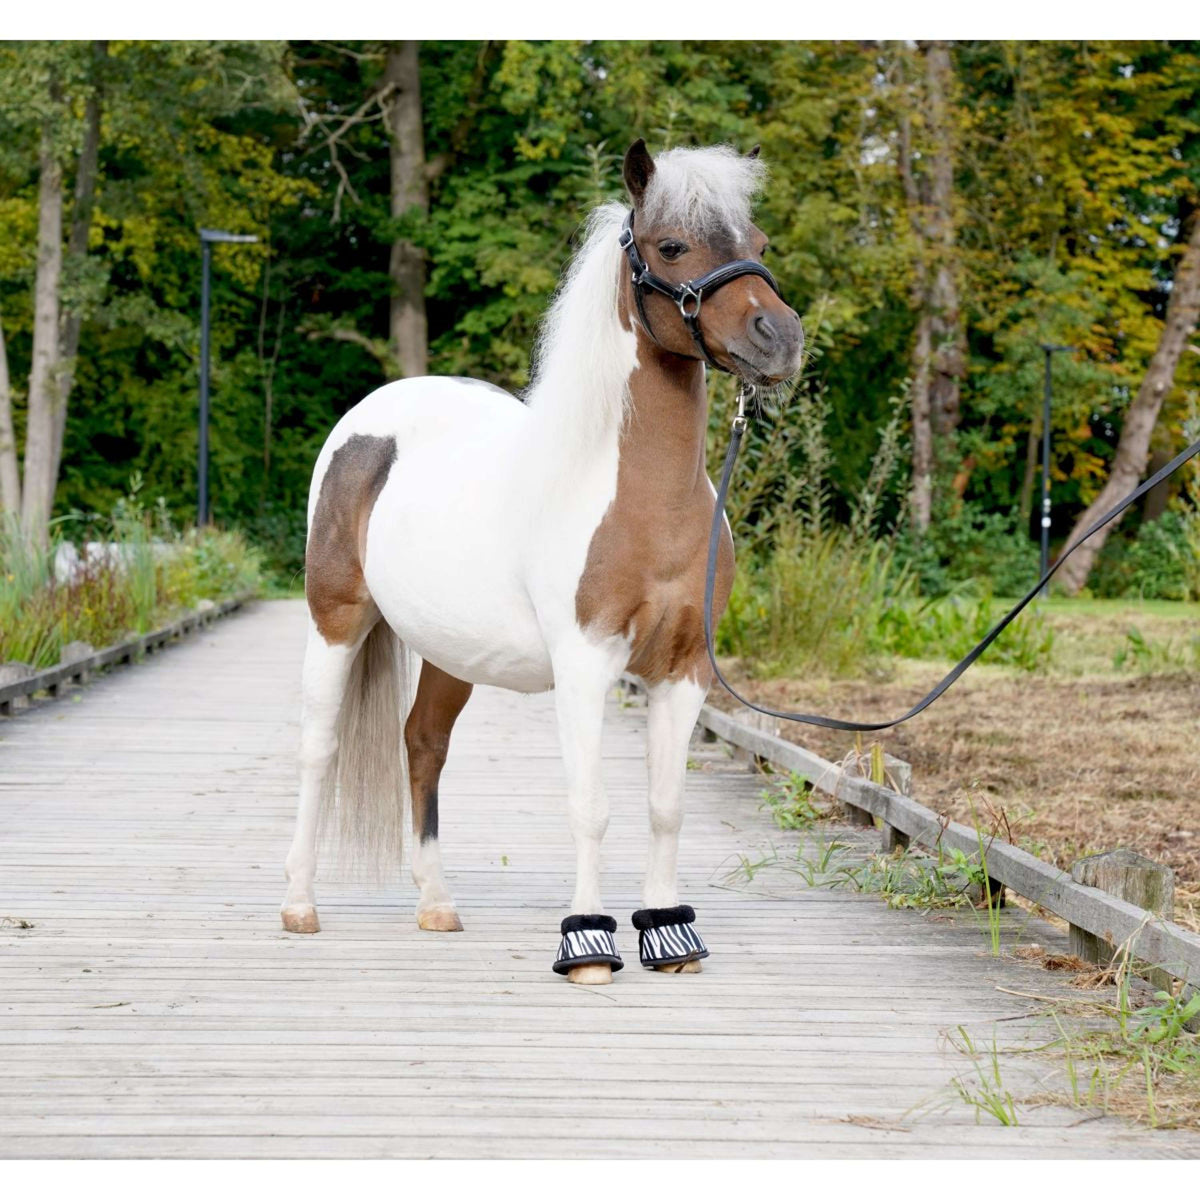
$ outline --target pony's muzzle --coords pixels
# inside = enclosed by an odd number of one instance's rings
[[[780,305],[778,309],[771,311],[755,311],[747,320],[744,336],[736,340],[728,347],[743,375],[758,383],[778,383],[797,373],[801,365],[804,348],[804,335],[802,323],[797,313],[789,307]]]

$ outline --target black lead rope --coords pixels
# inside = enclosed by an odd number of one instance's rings
[[[894,727],[922,712],[947,691],[1031,602],[1071,554],[1088,538],[1125,512],[1130,506],[1200,452],[1200,441],[1196,441],[1149,478],[1114,508],[1098,520],[1067,550],[1061,555],[1037,583],[931,691],[901,717],[878,723],[853,722],[814,714],[784,712],[757,704],[741,695],[722,674],[715,655],[712,613],[716,571],[721,526],[725,519],[725,503],[734,466],[747,423],[742,411],[744,396],[739,404],[739,414],[733,421],[731,439],[717,492],[708,550],[704,605],[704,629],[708,654],[716,678],[731,695],[748,708],[774,718],[833,729],[857,732],[872,732]]]

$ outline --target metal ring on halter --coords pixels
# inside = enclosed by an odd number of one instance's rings
[[[686,320],[694,320],[698,318],[702,303],[702,294],[686,283],[680,286],[680,293],[677,300],[677,305],[682,317]],[[687,306],[689,300],[695,300],[695,307],[689,311]]]

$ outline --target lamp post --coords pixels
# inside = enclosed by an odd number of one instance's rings
[[[202,527],[207,523],[209,514],[208,476],[209,373],[210,339],[211,248],[213,243],[255,243],[259,239],[253,235],[240,235],[218,230],[200,228],[199,232],[202,246],[201,341],[199,424],[197,526]]]
[[[1053,353],[1073,350],[1071,346],[1042,343],[1040,347],[1044,353],[1044,384],[1042,450],[1042,490],[1040,576],[1044,576],[1049,566],[1050,497],[1050,483],[1049,466],[1051,447],[1051,403],[1052,399],[1051,366]],[[1041,595],[1044,599],[1048,594],[1048,584],[1043,587]]]

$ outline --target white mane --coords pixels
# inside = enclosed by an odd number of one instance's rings
[[[537,342],[535,377],[525,399],[532,410],[572,427],[577,436],[587,442],[623,419],[628,393],[628,378],[636,363],[636,337],[622,326],[617,312],[623,255],[617,239],[627,209],[615,202],[600,206],[590,214],[581,246],[566,273],[542,325]]]
[[[628,209],[622,202],[609,202],[595,209],[588,218],[582,244],[565,275],[538,334],[534,378],[525,399],[545,426],[553,426],[555,436],[585,448],[605,431],[620,425],[628,404],[628,379],[636,364],[636,337],[619,322],[618,301],[625,257],[616,240]],[[751,204],[765,177],[765,166],[727,146],[675,149],[660,153],[639,213],[649,224],[662,221],[696,234],[721,228],[739,236],[749,222]]]
[[[655,168],[638,214],[647,225],[665,224],[681,227],[684,232],[695,235],[722,229],[739,236],[749,223],[752,202],[765,181],[766,167],[758,158],[748,158],[728,145],[698,148],[677,148],[659,154],[654,160]]]

